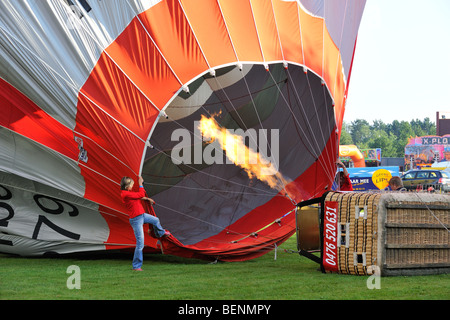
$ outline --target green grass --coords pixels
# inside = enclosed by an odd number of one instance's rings
[[[83,257],[49,258],[24,258],[0,253],[0,299],[31,299],[35,300],[62,299],[123,299],[137,300],[141,299],[176,300],[234,300],[238,299],[265,300],[343,299],[370,300],[410,299],[429,300],[450,299],[450,275],[382,277],[381,282],[381,289],[368,289],[366,283],[368,276],[358,276],[331,274],[321,274],[317,264],[295,253],[286,253],[284,249],[296,250],[295,236],[278,248],[277,261],[272,251],[260,258],[244,262],[234,262],[211,264],[204,261],[161,255],[145,254],[143,272],[132,272],[131,267],[131,254],[102,254],[98,256],[87,255]],[[78,265],[81,271],[81,289],[68,289],[66,283],[69,276],[66,269],[71,265]]]

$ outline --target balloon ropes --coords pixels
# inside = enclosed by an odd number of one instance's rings
[[[145,238],[146,251],[173,254],[178,256],[230,261],[251,259],[268,252],[295,233],[295,203],[321,195],[330,188],[334,177],[340,134],[358,29],[366,1],[358,0],[159,0],[20,0],[2,0],[0,4],[0,92],[2,103],[0,119],[0,252],[30,255],[135,248],[135,238],[119,193],[121,177],[144,177],[146,193],[156,201],[154,209],[162,224],[173,236],[164,240],[154,239],[149,231]]]

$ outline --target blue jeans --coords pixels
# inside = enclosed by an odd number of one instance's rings
[[[143,262],[143,258],[144,238],[143,224],[146,223],[151,224],[155,233],[158,237],[162,237],[166,231],[162,227],[158,218],[149,214],[145,213],[129,220],[134,232],[136,240],[136,246],[133,259],[132,266],[134,270],[141,267]]]

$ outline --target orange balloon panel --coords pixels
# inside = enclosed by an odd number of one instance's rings
[[[236,58],[226,24],[224,20],[218,3],[214,1],[204,0],[193,1],[183,0],[181,3],[197,40],[200,45],[202,51],[205,56],[209,66],[212,67],[235,62]]]

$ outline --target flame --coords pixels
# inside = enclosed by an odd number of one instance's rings
[[[202,116],[199,124],[199,128],[204,138],[211,140],[207,142],[217,141],[229,160],[238,166],[244,169],[250,179],[256,178],[265,183],[270,187],[279,191],[285,189],[288,194],[289,192],[285,188],[290,181],[284,177],[268,159],[263,155],[255,151],[251,148],[247,147],[242,136],[236,134],[225,128],[220,127],[214,118],[209,118],[203,115]]]

